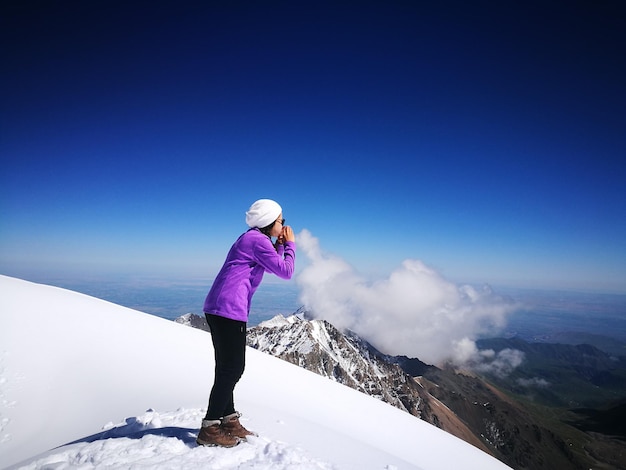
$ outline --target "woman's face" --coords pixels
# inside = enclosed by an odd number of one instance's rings
[[[283,219],[282,212],[278,217],[276,221],[270,231],[270,236],[274,237],[278,237],[281,233],[283,228],[282,221]]]

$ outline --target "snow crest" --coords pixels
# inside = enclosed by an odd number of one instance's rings
[[[315,459],[299,448],[280,441],[275,441],[262,437],[254,437],[232,449],[199,446],[195,443],[197,423],[205,416],[203,409],[189,410],[182,409],[175,412],[159,413],[150,409],[143,415],[126,419],[124,423],[105,426],[108,430],[62,447],[19,467],[21,470],[78,467],[84,470],[104,468],[153,468],[177,470],[183,468],[189,470],[210,468],[216,470],[238,468],[277,470],[290,469],[330,470],[337,468],[330,463]]]
[[[231,449],[197,447],[195,443],[213,377],[213,351],[209,333],[75,292],[0,276],[0,341],[2,357],[0,368],[0,419],[3,424],[0,445],[0,468],[56,469],[71,468],[237,468],[374,469],[393,468],[431,470],[462,468],[469,470],[500,470],[508,467],[487,454],[441,430],[387,404],[252,348],[247,349],[246,371],[236,390],[237,408],[244,413],[244,425],[262,436]],[[395,432],[380,432],[380,423],[384,424]]]

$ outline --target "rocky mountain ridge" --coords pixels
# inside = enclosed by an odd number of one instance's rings
[[[429,415],[430,411],[420,394],[422,388],[396,364],[390,363],[366,343],[355,335],[342,333],[325,320],[315,320],[309,321],[294,315],[287,318],[280,316],[249,329],[247,340],[249,346],[268,353],[347,386],[372,396],[419,417]]]
[[[620,463],[621,447],[616,449],[614,443],[589,435],[550,417],[553,413],[521,402],[503,392],[483,378],[467,372],[457,371],[450,367],[438,368],[413,358],[387,356],[353,333],[340,331],[324,320],[307,319],[304,312],[287,317],[278,316],[248,330],[248,345],[382,400],[434,425],[489,453],[515,469],[587,469],[591,468],[620,469],[626,468]],[[204,329],[201,318],[189,317],[178,321]]]
[[[385,355],[352,332],[341,332],[325,320],[306,319],[304,314],[286,317],[278,316],[248,330],[248,345],[382,400],[434,425],[491,454],[516,469],[529,468],[584,468],[584,464],[576,467],[574,455],[568,451],[567,443],[535,423],[532,418],[512,401],[477,377],[425,364],[417,359],[399,358]],[[544,458],[545,452],[536,452],[538,441],[551,448],[550,458]],[[412,373],[421,373],[414,377],[400,367],[400,363],[411,366]]]

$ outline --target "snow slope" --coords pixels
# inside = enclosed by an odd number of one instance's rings
[[[0,275],[0,468],[190,468],[422,469],[427,470],[458,468],[484,470],[508,468],[504,464],[449,434],[377,400],[258,351],[248,348],[247,369],[235,393],[244,424],[261,435],[233,449],[197,447],[195,441],[212,380],[213,352],[208,333],[81,294]]]

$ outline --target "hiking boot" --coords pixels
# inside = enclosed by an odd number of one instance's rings
[[[210,446],[233,447],[240,443],[240,438],[230,434],[220,426],[220,420],[202,420],[202,426],[197,437],[196,441],[198,445],[206,446]]]
[[[226,432],[232,436],[242,439],[246,439],[247,436],[257,436],[257,434],[248,430],[240,423],[239,418],[242,414],[236,412],[225,417],[221,421],[221,428]]]

